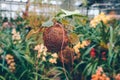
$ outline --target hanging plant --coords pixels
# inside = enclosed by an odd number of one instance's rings
[[[57,22],[55,23],[54,24],[54,25],[48,28],[47,27],[43,34],[43,38],[45,46],[49,49],[47,50],[53,52],[58,52],[63,49],[68,45],[68,37],[66,32],[62,24],[61,24]]]

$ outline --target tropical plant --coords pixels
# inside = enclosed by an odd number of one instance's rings
[[[109,17],[102,13],[96,17],[91,20],[88,20],[88,17],[80,15],[77,11],[73,12],[62,10],[61,11],[61,12],[56,15],[56,16],[44,23],[43,22],[38,26],[37,24],[33,25],[31,24],[32,27],[27,27],[25,26],[30,26],[29,21],[23,19],[23,18],[19,17],[15,19],[11,19],[11,23],[13,24],[13,27],[7,28],[2,28],[1,26],[0,33],[0,80],[33,80],[100,80],[108,80],[112,79],[119,80],[120,68],[120,60],[119,62],[120,54],[120,49],[119,51],[120,45],[119,46],[120,38],[120,20],[117,20],[109,18]],[[63,33],[68,37],[68,42],[65,48],[61,48],[61,44],[57,47],[62,49],[56,52],[51,51],[49,51],[45,45],[43,37],[44,37],[43,32],[49,28],[54,28],[53,33],[56,29],[59,32],[63,30],[67,32],[66,33],[64,32],[58,35],[58,37],[52,37],[56,35],[54,35],[50,34],[47,40],[51,40],[49,37],[52,36],[51,38],[57,38],[52,40],[56,40],[58,38],[63,39],[63,38],[64,37],[60,38]],[[58,25],[62,25],[63,26],[58,26]],[[35,20],[37,17],[36,15]],[[56,25],[55,27],[53,26]],[[52,41],[55,42],[57,41]],[[61,40],[60,43],[62,42]],[[57,44],[52,44],[55,45]]]

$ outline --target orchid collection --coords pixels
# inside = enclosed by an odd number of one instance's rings
[[[14,20],[12,23],[15,24],[8,28],[4,28],[1,25],[0,30],[0,80],[55,80],[120,80],[120,60],[119,62],[120,56],[120,31],[120,20],[115,19],[109,15],[104,14],[106,13],[101,13],[97,16],[93,17],[95,18],[89,19],[88,17],[84,16],[74,13],[63,10],[63,12],[59,13],[55,17],[51,19],[46,22],[41,19],[38,19],[36,15],[32,16],[29,20],[29,16],[25,21],[24,19],[20,20]],[[46,44],[48,46],[45,46],[44,39],[43,39],[45,30],[54,25],[56,26],[51,28],[49,31],[51,35],[47,35]],[[60,39],[59,44],[54,44],[52,43],[56,43],[58,39]],[[47,41],[52,42],[51,45],[47,44]],[[64,47],[64,43],[66,39],[66,44]],[[48,49],[47,47],[48,47],[53,50],[48,50]],[[36,20],[34,24],[32,20]],[[53,37],[51,36],[56,36],[58,33],[57,37]],[[51,38],[56,38],[54,39],[49,39]],[[58,48],[60,49],[56,50],[54,50]],[[37,20],[41,20],[42,21],[37,21]],[[53,32],[54,35],[52,35]],[[84,25],[83,23],[84,20]],[[61,25],[63,26],[58,26]],[[54,31],[57,30],[56,32]],[[65,39],[63,38],[66,37]],[[54,47],[55,49],[52,48]]]

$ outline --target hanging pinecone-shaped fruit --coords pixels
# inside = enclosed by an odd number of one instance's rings
[[[74,49],[69,47],[68,45],[66,48],[65,46],[65,49],[61,51],[60,51],[58,55],[59,55],[59,58],[61,62],[69,65],[72,65],[74,61],[74,56],[75,58],[74,54],[75,55]]]
[[[47,47],[48,51],[53,52],[59,52],[60,50],[65,48],[68,44],[68,39],[67,32],[65,30],[63,25],[59,23],[56,22],[54,25],[46,29],[43,34],[44,45]]]

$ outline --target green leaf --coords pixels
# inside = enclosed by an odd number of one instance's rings
[[[97,59],[96,62],[95,62],[93,67],[92,70],[92,74],[94,74],[96,70],[98,63]]]
[[[110,65],[112,61],[112,57],[113,53],[112,52],[114,43],[113,45],[113,29],[110,25],[110,36],[109,43],[110,41],[109,46],[109,54],[108,58],[109,64]]]
[[[5,66],[5,58],[6,52],[4,52],[3,57],[4,57],[2,63],[3,66]],[[2,70],[3,72],[3,67]]]
[[[74,72],[76,72],[79,66],[85,63],[86,62],[82,61],[76,65],[73,71]]]
[[[23,58],[28,62],[32,64],[34,64],[33,60],[27,55],[23,56]]]
[[[60,19],[65,17],[72,16],[77,16],[84,17],[86,16],[82,16],[78,10],[73,11],[69,11],[62,9],[61,8],[61,12],[60,12],[55,16]]]
[[[50,27],[54,25],[52,24],[54,24],[52,20],[51,19],[41,25],[44,27]]]
[[[86,72],[87,72],[86,75],[86,76],[90,76],[93,70],[94,65],[92,63],[90,67],[89,65],[89,67]]]
[[[0,80],[6,80],[5,77],[1,76],[0,75]]]
[[[88,71],[90,71],[92,63],[91,63],[87,64],[87,65],[84,70],[83,73],[83,75],[87,76],[91,73],[89,72],[88,74]],[[90,69],[89,70],[89,68],[90,68]]]
[[[0,64],[1,67],[8,72],[9,72],[8,68],[6,67],[2,64]]]
[[[21,80],[22,76],[28,71],[26,70],[22,72],[22,73],[18,79],[19,80]]]
[[[22,57],[18,51],[14,50],[12,50],[14,54],[19,60],[21,63],[23,67],[24,69],[25,67],[25,65],[23,60]]]

